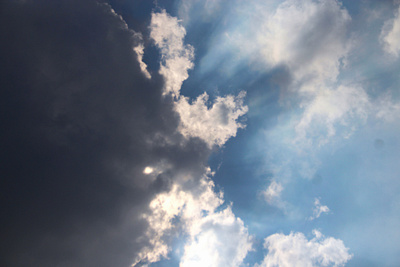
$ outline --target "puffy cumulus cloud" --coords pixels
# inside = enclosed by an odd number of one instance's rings
[[[252,238],[249,234],[247,229],[244,225],[242,220],[233,214],[230,205],[222,211],[212,213],[204,217],[193,225],[191,231],[191,239],[185,247],[180,266],[182,267],[211,266],[209,267],[228,266],[236,267],[241,265],[248,252],[252,249]]]
[[[246,93],[242,92],[237,96],[229,95],[225,97],[217,97],[211,107],[208,107],[208,97],[207,93],[204,93],[191,103],[187,97],[181,97],[176,106],[176,111],[180,114],[181,122],[179,128],[182,134],[187,137],[198,137],[205,141],[210,147],[214,145],[223,146],[230,137],[234,137],[239,128],[243,128],[246,126],[237,120],[237,119],[247,113],[248,107],[243,105],[243,99]]]
[[[223,204],[223,196],[221,192],[219,193],[214,192],[214,184],[206,175],[199,182],[196,187],[175,183],[169,192],[162,193],[156,196],[150,204],[150,212],[143,215],[145,219],[149,222],[149,227],[146,233],[147,238],[150,240],[150,245],[143,248],[136,259],[133,265],[157,262],[162,258],[167,258],[171,248],[167,245],[167,240],[183,230],[188,236],[188,242],[185,246],[184,254],[181,260],[180,266],[206,266],[225,266],[239,266],[251,248],[251,239],[246,228],[240,218],[236,218],[232,212],[230,206],[220,211],[215,210]],[[208,175],[212,174],[208,171]]]
[[[268,249],[268,253],[261,264],[256,264],[255,267],[286,267],[297,266],[301,267],[324,266],[342,266],[353,257],[352,256],[341,240],[330,237],[324,237],[319,231],[315,230],[313,232],[315,236],[312,240],[307,240],[303,233],[290,233],[289,235],[279,234],[273,234],[265,239],[264,247]]]
[[[380,38],[386,52],[395,56],[396,57],[398,57],[400,52],[400,5],[399,8],[395,11],[395,15],[393,19],[386,21],[382,29]]]
[[[158,13],[152,13],[150,28],[150,36],[160,50],[162,58],[162,60],[159,73],[164,76],[165,82],[164,91],[165,89],[165,95],[171,93],[176,96],[179,96],[181,87],[184,80],[188,79],[188,70],[194,67],[193,66],[194,50],[192,46],[184,44],[184,38],[186,34],[185,28],[180,24],[178,19],[167,14],[165,10]]]
[[[347,40],[347,27],[351,19],[347,11],[341,7],[340,3],[334,0],[305,1],[293,0],[288,0],[278,6],[275,12],[267,16],[256,37],[257,47],[260,54],[257,55],[257,60],[262,60],[267,66],[272,67],[283,64],[289,67],[290,71],[294,74],[295,79],[308,79],[312,78],[327,79],[334,79],[338,75],[340,62],[339,60],[345,56],[349,48],[349,43]]]
[[[295,127],[296,135],[295,143],[310,144],[312,143],[318,146],[326,144],[336,133],[336,127],[338,124],[350,127],[343,132],[343,138],[349,135],[355,130],[356,120],[362,121],[366,119],[370,111],[370,103],[369,98],[365,91],[360,87],[350,87],[342,85],[335,89],[325,89],[318,92],[310,103],[305,104],[305,108],[303,114]]]
[[[314,202],[313,214],[309,219],[309,220],[313,220],[318,218],[320,217],[322,213],[326,213],[330,212],[330,210],[328,206],[324,205],[321,204],[319,199],[317,197]]]
[[[160,69],[160,74],[165,78],[165,94],[171,93],[175,98],[175,111],[180,115],[180,124],[178,129],[182,135],[188,138],[195,137],[199,138],[206,142],[211,148],[214,145],[222,146],[230,137],[234,137],[238,129],[246,127],[237,120],[246,113],[248,109],[243,103],[245,93],[241,92],[237,97],[230,95],[223,97],[217,97],[215,101],[209,106],[207,92],[201,95],[190,104],[190,98],[180,95],[180,91],[183,81],[188,78],[188,70],[194,66],[192,61],[194,54],[193,48],[189,45],[184,45],[184,39],[186,32],[184,28],[180,23],[178,19],[169,15],[164,10],[159,13],[153,13],[150,27],[151,31],[150,35],[161,52],[163,63]]]

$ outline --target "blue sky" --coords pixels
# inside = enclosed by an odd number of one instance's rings
[[[239,267],[334,266],[382,266],[395,267],[400,265],[400,34],[400,1],[276,0],[162,0],[150,1],[111,0],[107,1],[60,1],[59,6],[43,1],[11,1],[5,4],[1,24],[6,40],[0,56],[6,64],[2,68],[2,121],[6,128],[1,158],[5,163],[2,217],[5,238],[0,245],[4,265],[15,266],[121,266]]]
[[[216,173],[213,178],[218,188],[223,191],[225,202],[231,202],[233,213],[242,219],[253,238],[253,250],[242,262],[252,265],[261,262],[267,251],[262,248],[263,239],[276,233],[300,232],[310,239],[314,228],[326,235],[342,241],[352,256],[341,263],[347,266],[397,266],[400,260],[398,248],[400,207],[398,169],[399,152],[397,114],[399,70],[398,52],[400,43],[388,43],[385,39],[387,28],[394,31],[394,25],[398,19],[398,4],[390,1],[337,2],[333,1],[206,1],[179,1],[166,11],[179,19],[187,31],[185,42],[195,48],[194,66],[182,86],[182,94],[195,98],[204,91],[212,97],[236,94],[242,90],[247,92],[245,103],[249,108],[245,116],[246,129],[241,129],[210,157],[209,164]],[[266,196],[268,188],[275,183],[281,189],[272,196]],[[159,266],[169,266],[168,261],[162,261]],[[315,260],[313,266],[325,265]],[[322,212],[314,211],[321,207],[326,207]]]

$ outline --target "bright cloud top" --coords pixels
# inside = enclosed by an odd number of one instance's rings
[[[193,68],[194,49],[189,45],[184,45],[184,39],[186,32],[183,26],[179,23],[178,19],[170,16],[164,10],[160,13],[153,13],[150,27],[151,31],[150,35],[161,52],[163,62],[160,68],[160,74],[164,76],[165,80],[165,94],[171,93],[176,98],[175,109],[180,116],[181,120],[179,131],[186,137],[197,137],[203,140],[211,147],[214,145],[222,146],[231,137],[235,136],[238,129],[246,126],[238,121],[239,117],[243,116],[248,110],[243,101],[245,95],[244,91],[235,97],[231,95],[224,97],[217,97],[214,103],[209,106],[207,93],[204,93],[191,103],[188,97],[181,96],[180,91],[183,81],[188,78],[188,70]]]
[[[290,267],[294,266],[303,267],[326,266],[342,266],[353,257],[352,256],[341,240],[330,237],[325,238],[319,231],[315,230],[313,232],[315,236],[313,239],[309,240],[301,233],[290,233],[289,235],[279,234],[275,234],[268,237],[265,240],[264,246],[269,252],[260,265],[256,265],[256,267]]]
[[[244,124],[238,122],[238,118],[246,114],[248,107],[243,105],[244,91],[235,97],[231,95],[224,97],[217,97],[210,109],[208,106],[208,96],[205,92],[190,104],[188,97],[181,97],[177,103],[176,108],[177,112],[180,114],[181,122],[179,128],[182,134],[187,137],[198,137],[205,141],[210,147],[215,144],[221,147],[231,137],[235,137],[238,128],[245,128]]]
[[[248,235],[248,231],[241,219],[235,217],[229,205],[226,209],[216,213],[214,212],[209,215],[202,218],[192,231],[190,240],[184,249],[184,254],[181,259],[180,267],[200,267],[207,266],[211,267],[228,266],[236,267],[241,265],[248,252],[252,249],[252,237]]]
[[[184,36],[186,35],[186,31],[183,26],[180,25],[178,19],[169,15],[164,10],[159,13],[153,13],[152,15],[150,27],[150,36],[160,50],[162,58],[162,62],[160,64],[160,74],[164,76],[165,82],[164,93],[166,94],[170,93],[176,96],[179,96],[181,87],[184,80],[188,79],[188,70],[194,67],[192,60],[194,56],[194,50],[192,46],[184,44]]]
[[[139,44],[139,45],[133,48],[133,49],[136,53],[138,58],[139,63],[142,73],[147,77],[145,78],[151,79],[151,76],[147,69],[147,64],[143,62],[144,49],[144,45],[143,44]]]
[[[150,204],[151,213],[143,215],[145,220],[149,223],[149,228],[145,235],[149,240],[149,245],[142,249],[132,266],[136,266],[139,263],[153,263],[161,260],[161,258],[168,258],[168,254],[171,249],[166,240],[175,235],[182,230],[188,235],[188,241],[185,247],[180,266],[239,266],[252,247],[252,239],[240,218],[236,218],[229,206],[219,211],[216,209],[223,204],[223,197],[222,193],[214,193],[214,184],[206,175],[197,187],[191,190],[183,189],[187,186],[182,186],[178,184],[174,184],[169,192],[159,194]],[[180,223],[176,226],[173,221],[179,218]],[[208,171],[208,175],[212,174]]]

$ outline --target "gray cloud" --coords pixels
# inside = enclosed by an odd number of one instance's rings
[[[193,177],[201,177],[210,151],[200,139],[191,139],[182,146],[181,135],[175,131],[180,120],[173,110],[173,103],[169,98],[162,97],[163,78],[154,72],[149,80],[142,71],[134,48],[141,41],[112,10],[109,5],[91,1],[7,1],[2,4],[0,22],[3,41],[0,45],[0,100],[2,132],[1,139],[1,222],[0,261],[2,266],[128,266],[147,241],[139,238],[148,225],[139,215],[144,213],[156,193],[168,189],[177,174],[190,172]],[[168,168],[150,180],[143,170],[148,166],[159,165],[161,161]]]

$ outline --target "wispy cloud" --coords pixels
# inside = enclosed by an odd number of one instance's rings
[[[396,57],[398,57],[400,52],[400,5],[396,11],[395,9],[395,14],[393,19],[390,19],[386,21],[382,29],[380,38],[383,45],[384,50],[388,53]]]
[[[306,104],[305,108],[300,120],[295,127],[296,135],[295,143],[304,146],[311,145],[314,147],[319,147],[329,142],[332,137],[336,134],[336,127],[341,126],[347,128],[342,134],[342,137],[348,137],[356,129],[357,121],[365,121],[368,116],[370,108],[369,98],[365,91],[359,87],[340,86],[335,89],[325,89],[318,92],[310,103]]]
[[[329,207],[320,203],[320,199],[316,198],[314,202],[313,215],[309,217],[309,220],[313,220],[319,218],[323,213],[327,213],[331,211],[330,210]]]
[[[280,206],[281,202],[281,193],[283,190],[284,189],[282,185],[274,180],[273,180],[265,191],[262,192],[263,195],[265,199],[268,203],[272,205],[276,205]]]

